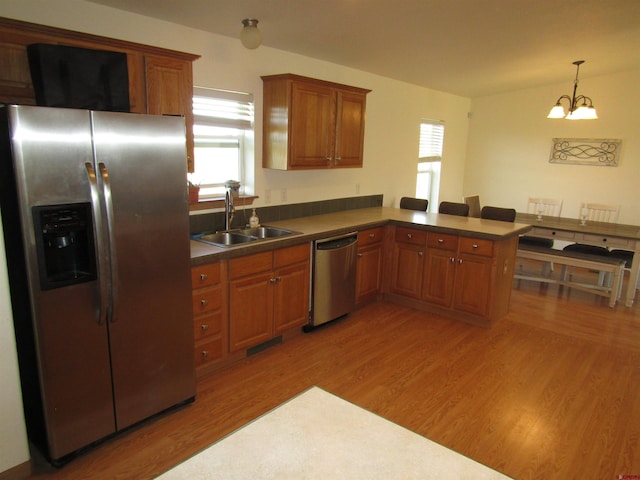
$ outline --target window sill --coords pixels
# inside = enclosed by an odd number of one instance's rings
[[[198,203],[194,204],[189,204],[189,211],[196,211],[212,209],[217,208],[224,208],[225,204],[224,198],[221,197],[219,198],[201,199]],[[235,197],[233,202],[235,206],[252,205],[254,200],[260,197],[254,196],[242,196],[238,197]]]

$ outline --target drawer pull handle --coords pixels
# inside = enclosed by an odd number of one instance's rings
[[[440,244],[444,243],[444,239],[440,238],[439,239],[438,237],[437,242]]]
[[[477,249],[479,247],[478,244],[472,244],[472,248],[475,249]]]
[[[201,301],[200,302],[202,307],[206,307],[208,304],[209,303],[207,299],[201,299]]]
[[[210,327],[206,324],[202,324],[201,326],[201,330],[204,332],[206,332],[209,328]]]
[[[357,253],[356,257],[357,255],[357,257],[361,257],[364,255],[361,253]]]
[[[369,235],[369,239],[370,237],[371,239],[375,238],[375,234],[374,233],[370,233]]]
[[[202,273],[201,275],[200,273],[200,280],[203,281],[204,281],[208,279],[208,275],[206,273]]]

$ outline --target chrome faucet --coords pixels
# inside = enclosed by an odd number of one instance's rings
[[[233,200],[233,196],[230,188],[227,187],[225,197],[225,230],[230,230],[234,215],[235,211]]]

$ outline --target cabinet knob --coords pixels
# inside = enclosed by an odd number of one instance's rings
[[[444,243],[444,239],[440,238],[439,239],[438,237],[437,242],[440,244]]]
[[[371,239],[375,238],[375,234],[374,233],[370,233],[369,235],[369,239],[370,237]]]
[[[270,283],[274,284],[282,280],[280,276],[278,276],[270,279],[269,280]]]
[[[421,251],[419,251],[418,254],[418,256],[422,257],[423,256],[423,252]]]
[[[208,356],[208,352],[207,350],[203,350],[202,352],[201,350],[201,355],[204,359],[205,358]]]
[[[463,263],[463,259],[461,258],[459,258],[458,261],[459,264],[462,264]]]
[[[202,307],[206,307],[208,304],[209,303],[207,299],[201,299],[200,303]]]
[[[201,274],[200,275],[200,280],[203,281],[204,281],[208,279],[208,275],[205,273]]]
[[[208,329],[209,328],[207,324],[202,324],[201,326],[201,330],[204,332],[206,332]]]
[[[357,257],[361,257],[364,255],[361,253],[357,253],[356,255]]]
[[[449,257],[450,263],[454,263],[455,262],[455,258],[454,257],[450,257],[450,259]]]
[[[410,239],[412,238],[412,234],[411,233],[407,233],[407,238]]]
[[[477,249],[479,247],[478,244],[472,244],[472,248],[475,249]]]

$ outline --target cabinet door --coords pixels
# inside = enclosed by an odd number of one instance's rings
[[[319,85],[293,82],[290,118],[290,168],[309,168],[328,167],[332,162],[334,153],[333,149],[335,130],[335,94],[333,89]]]
[[[257,345],[272,338],[273,328],[273,275],[271,271],[231,281],[229,287],[229,313],[230,323],[229,328],[230,348],[231,352]]]
[[[375,297],[380,292],[383,257],[383,249],[381,243],[375,244],[359,248],[357,261],[356,282],[356,303],[360,304]]]
[[[410,297],[419,298],[421,293],[421,284],[423,272],[424,258],[424,253],[425,247],[416,245],[400,243],[395,243],[394,250],[393,265],[391,283],[391,292]]]
[[[460,254],[456,267],[456,275],[454,291],[454,299],[453,308],[462,311],[483,316],[487,314],[491,286],[492,272],[492,258],[478,255]]]
[[[422,298],[427,301],[446,306],[451,306],[454,284],[456,259],[455,256],[457,252],[437,249],[429,249],[427,257]]]
[[[275,277],[276,281],[273,285],[274,289],[274,309],[273,313],[274,325],[274,334],[278,335],[287,330],[297,326],[302,326],[308,323],[309,319],[309,285],[310,279],[309,264],[308,260],[306,263],[298,264],[283,268],[277,271]]]
[[[364,128],[366,95],[353,92],[337,91],[335,156],[334,167],[362,167],[363,163]]]
[[[193,93],[192,62],[151,55],[145,55],[145,68],[147,92],[147,113],[159,115],[177,115],[184,116],[185,120],[187,137],[187,159],[189,171],[193,171],[193,154],[194,148],[192,99]]]

